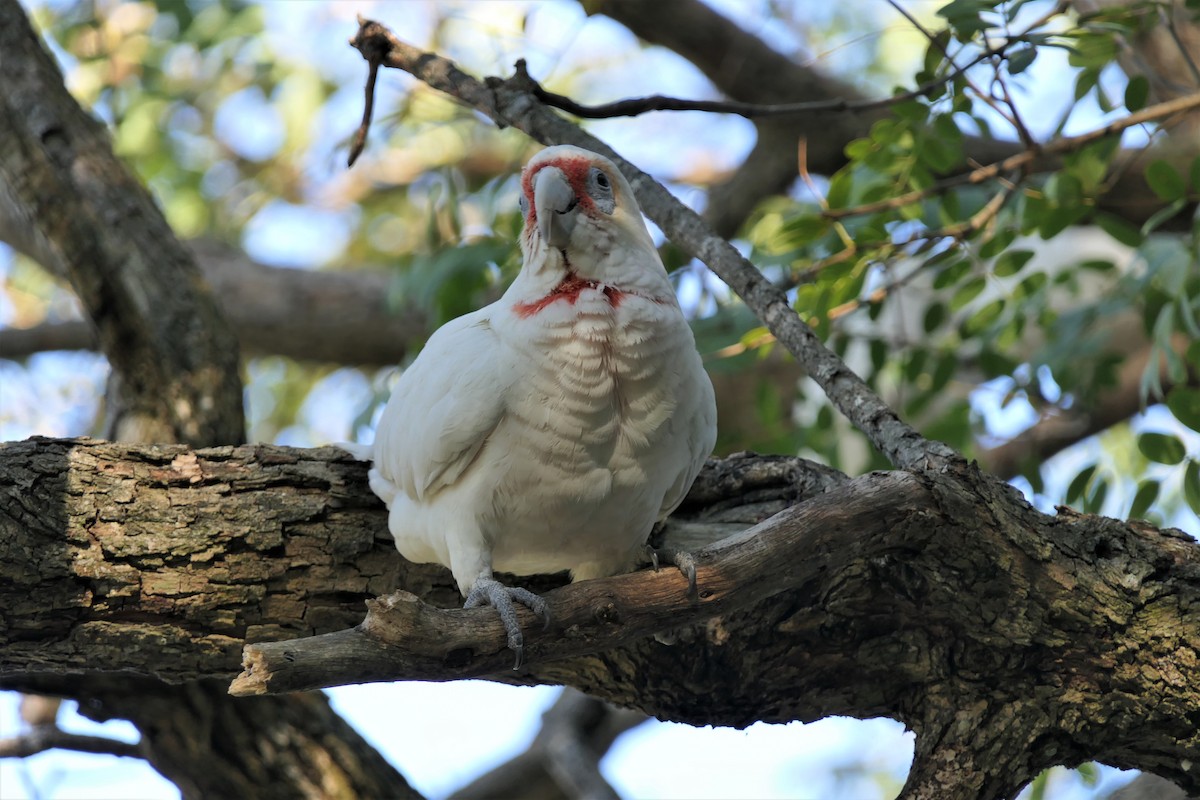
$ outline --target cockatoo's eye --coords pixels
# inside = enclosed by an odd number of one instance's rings
[[[588,193],[598,209],[607,214],[612,214],[615,207],[615,202],[611,180],[605,172],[599,167],[592,167],[589,172],[588,179]]]
[[[528,217],[529,209],[529,199],[523,191],[519,197],[519,207],[523,217]]]

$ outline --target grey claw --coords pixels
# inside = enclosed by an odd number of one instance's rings
[[[477,581],[468,594],[463,608],[469,609],[489,605],[495,609],[505,628],[508,638],[508,646],[515,654],[514,670],[519,669],[523,663],[524,647],[524,639],[514,601],[526,606],[544,620],[544,628],[549,628],[550,620],[548,605],[543,598],[528,590],[517,587],[508,587],[493,579],[482,578]]]
[[[693,601],[698,600],[697,568],[695,558],[688,552],[673,548],[650,548],[651,560],[657,572],[659,560],[665,563],[673,565],[684,575],[688,582],[688,598]]]

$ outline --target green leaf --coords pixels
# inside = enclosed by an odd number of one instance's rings
[[[1083,198],[1083,188],[1080,179],[1069,173],[1061,172],[1048,179],[1045,189],[1046,193],[1054,203],[1060,206],[1074,206],[1080,204]]]
[[[1011,228],[1003,228],[993,236],[982,243],[979,248],[979,254],[982,259],[991,259],[1003,253],[1016,238],[1017,232]]]
[[[851,196],[853,179],[852,172],[849,168],[843,168],[836,173],[830,181],[826,199],[831,208],[843,208],[847,206]]]
[[[1115,59],[1118,51],[1114,35],[1103,33],[1084,33],[1076,37],[1074,44],[1068,48],[1070,52],[1069,59],[1070,66],[1092,68],[1102,68]]]
[[[977,334],[989,328],[1003,313],[1006,303],[1005,299],[1001,298],[989,303],[981,308],[964,321],[963,328],[968,334]]]
[[[994,274],[999,277],[1006,277],[1017,274],[1033,256],[1033,251],[1020,249],[1004,252],[996,261],[994,267]]]
[[[1093,482],[1084,498],[1083,509],[1085,513],[1097,514],[1102,511],[1108,488],[1107,481],[1100,477]]]
[[[1099,78],[1099,70],[1095,68],[1089,68],[1082,71],[1079,75],[1076,80],[1074,95],[1076,101],[1080,100],[1097,85]]]
[[[878,373],[885,367],[890,353],[890,348],[887,342],[881,339],[872,339],[869,343],[870,358],[872,363],[873,373]]]
[[[1128,517],[1130,518],[1143,519],[1146,512],[1159,496],[1160,484],[1154,480],[1145,480],[1140,483],[1134,498]]]
[[[1157,433],[1143,433],[1138,438],[1137,442],[1140,452],[1147,458],[1155,462],[1171,465],[1180,463],[1186,455],[1186,450],[1182,442],[1173,435]]]
[[[991,10],[992,4],[983,0],[954,0],[938,10],[937,14],[946,19],[960,41],[969,41],[974,33],[987,29],[989,25],[981,16],[982,11]]]
[[[970,263],[964,259],[960,259],[945,266],[937,275],[934,279],[933,283],[934,289],[942,289],[947,288],[957,283],[970,269]]]
[[[1144,176],[1152,191],[1164,202],[1170,202],[1178,200],[1186,196],[1187,190],[1187,183],[1183,176],[1166,160],[1158,159],[1149,164],[1145,170]]]
[[[1068,487],[1065,499],[1068,504],[1074,503],[1080,498],[1092,477],[1096,473],[1097,466],[1094,464],[1083,470],[1073,478]]]
[[[1197,515],[1200,515],[1200,462],[1196,461],[1190,461],[1186,467],[1184,479],[1184,495],[1188,504]]]
[[[1099,211],[1094,218],[1096,223],[1109,235],[1122,244],[1131,247],[1139,247],[1145,237],[1137,227],[1114,215]]]
[[[982,292],[985,287],[985,282],[982,277],[977,276],[964,283],[954,294],[950,302],[951,309],[956,311],[961,309],[973,300]]]
[[[1014,297],[1021,299],[1030,298],[1041,292],[1045,287],[1048,281],[1046,273],[1042,272],[1034,272],[1022,280],[1013,291]]]
[[[1170,410],[1179,421],[1193,430],[1200,431],[1200,389],[1181,385],[1173,388],[1169,393],[1166,400],[1166,404]]]
[[[822,216],[810,215],[803,215],[790,220],[783,225],[779,232],[778,241],[772,241],[773,245],[778,246],[782,250],[790,249],[810,243],[824,235],[831,227],[830,221]]]
[[[1176,216],[1187,204],[1187,199],[1181,197],[1168,205],[1160,209],[1149,218],[1142,226],[1141,231],[1143,234],[1147,234],[1157,229],[1160,225]]]
[[[1032,47],[1027,47],[1012,52],[1008,60],[1008,69],[1009,73],[1015,75],[1025,71],[1033,62],[1036,58],[1037,54],[1036,48]]]
[[[933,372],[930,390],[932,392],[939,392],[946,386],[956,373],[959,366],[959,360],[956,354],[952,353],[947,353],[940,358]]]
[[[925,333],[932,333],[943,325],[948,315],[945,305],[939,302],[933,302],[926,310],[923,321],[923,325]]]
[[[1137,75],[1128,82],[1125,92],[1125,106],[1131,112],[1138,111],[1144,107],[1148,98],[1149,90],[1149,83],[1146,77],[1142,75]]]
[[[979,365],[988,378],[1011,375],[1018,365],[1014,360],[998,352],[990,347],[985,347],[979,352],[978,359]]]
[[[1053,208],[1046,212],[1039,222],[1037,229],[1040,237],[1048,240],[1059,234],[1068,227],[1080,221],[1090,213],[1089,207],[1082,205],[1070,205],[1057,208]]]

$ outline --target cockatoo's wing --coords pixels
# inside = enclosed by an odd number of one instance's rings
[[[501,345],[491,327],[488,307],[451,321],[435,332],[411,366],[401,375],[379,422],[374,448],[374,461],[378,476],[417,502],[425,501],[457,482],[472,464],[504,414],[507,383],[500,370],[498,352]]]
[[[714,391],[711,382],[703,372],[701,366],[696,373],[696,378],[692,392],[689,396],[699,398],[696,415],[689,418],[688,443],[690,461],[683,465],[677,477],[664,496],[658,517],[660,521],[669,516],[683,501],[714,447],[716,439],[716,412]]]

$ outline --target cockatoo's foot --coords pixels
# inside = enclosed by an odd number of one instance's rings
[[[676,548],[665,547],[657,548],[647,545],[646,550],[646,557],[657,573],[660,563],[672,565],[679,569],[688,582],[688,597],[693,600],[698,599],[698,591],[695,559],[690,553]]]
[[[521,603],[543,619],[545,626],[549,627],[550,619],[548,605],[542,597],[528,590],[517,587],[509,587],[492,578],[480,577],[467,595],[464,608],[469,609],[488,604],[495,609],[504,625],[508,636],[508,647],[515,652],[514,670],[519,668],[523,662],[523,635],[514,602]]]

